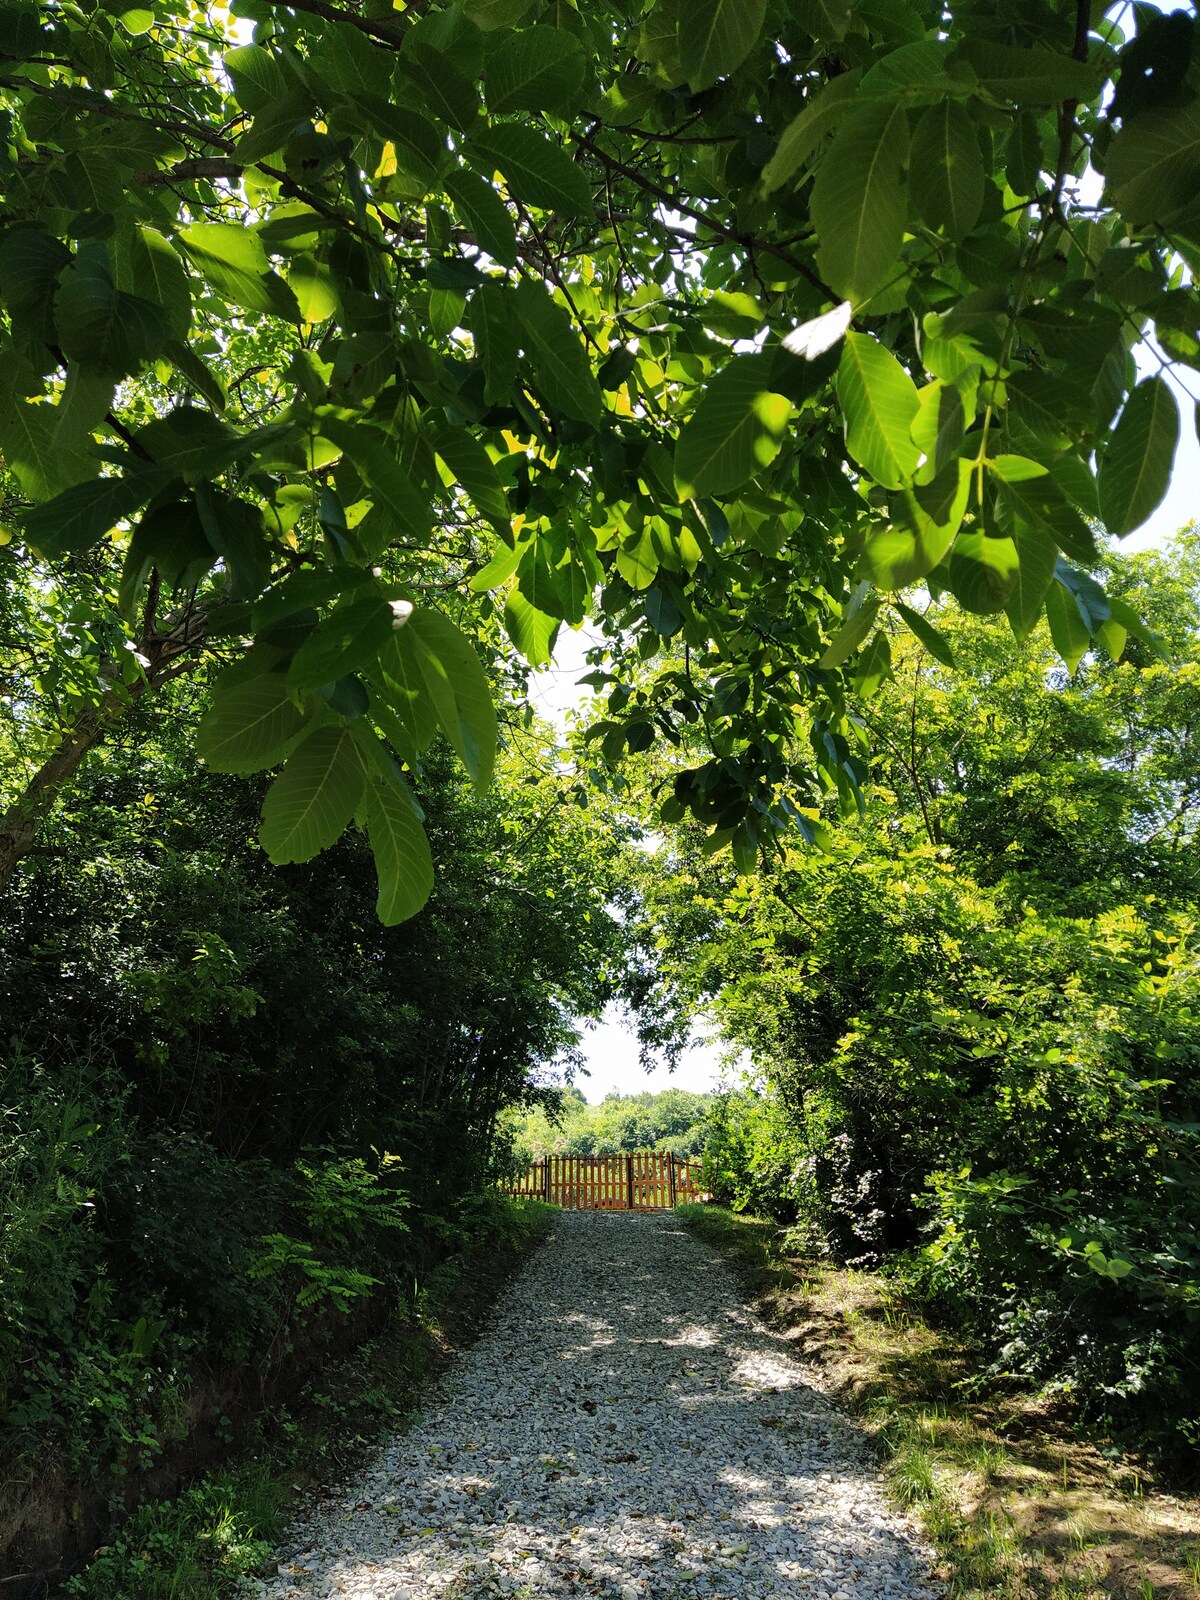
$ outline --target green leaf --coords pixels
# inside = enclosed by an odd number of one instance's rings
[[[433,114],[461,132],[469,131],[478,117],[480,105],[478,89],[451,54],[433,48],[410,29],[397,62],[397,71],[407,83],[415,87],[425,105]]]
[[[464,0],[463,10],[467,18],[482,30],[487,31],[515,26],[531,8],[534,0]]]
[[[869,100],[850,107],[820,165],[812,191],[810,213],[819,243],[816,262],[822,275],[838,294],[859,304],[880,288],[897,267],[907,215],[906,172],[909,140],[907,113],[903,106]]]
[[[560,146],[536,128],[518,123],[496,124],[467,143],[466,154],[475,166],[485,166],[484,176],[490,178],[496,168],[502,173],[512,194],[520,201],[548,211],[562,211],[582,217],[593,213],[593,201],[589,181],[583,169],[575,164]]]
[[[261,45],[251,44],[228,51],[223,58],[224,67],[232,80],[239,104],[253,116],[267,110],[290,93],[291,84],[277,58]]]
[[[197,753],[217,772],[244,774],[254,772],[275,764],[306,721],[305,714],[292,697],[282,674],[271,674],[235,681],[225,690],[218,679],[211,705],[202,717],[196,733]]]
[[[836,389],[846,425],[846,443],[849,454],[880,486],[897,489],[909,482],[916,470],[921,452],[911,435],[920,408],[916,386],[895,357],[875,338],[851,332],[846,335],[836,378]]]
[[[499,587],[507,581],[518,568],[529,545],[518,543],[512,546],[503,543],[499,545],[489,561],[469,581],[469,587],[473,593],[483,593]]]
[[[1174,397],[1165,379],[1155,375],[1140,382],[1130,394],[1114,432],[1100,456],[1098,479],[1100,514],[1110,534],[1124,536],[1143,524],[1162,502],[1168,489],[1180,431],[1180,417]]]
[[[414,611],[406,627],[411,641],[415,644],[424,681],[446,736],[464,764],[477,790],[482,792],[491,781],[497,741],[497,721],[491,689],[476,652],[462,632],[445,615],[427,608]]]
[[[660,564],[650,527],[646,525],[638,536],[625,540],[616,553],[615,564],[620,574],[633,590],[638,591],[646,590],[658,575]]]
[[[1091,643],[1090,631],[1083,622],[1073,596],[1056,580],[1051,585],[1045,597],[1045,607],[1052,640],[1056,650],[1067,666],[1069,672],[1073,674]]]
[[[59,276],[73,259],[68,247],[40,228],[27,224],[8,225],[0,235],[0,298],[11,314],[14,334],[53,344],[56,337],[53,312],[54,297]]]
[[[112,377],[72,362],[69,367],[61,398],[55,409],[54,446],[72,450],[88,447],[96,430],[111,408],[116,382]]]
[[[770,387],[774,358],[770,352],[734,356],[708,384],[697,407],[680,434],[675,457],[675,479],[682,499],[731,493],[772,462],[778,453],[793,408],[791,402]]]
[[[381,431],[366,423],[348,421],[322,411],[317,413],[320,433],[343,452],[357,470],[376,505],[389,519],[393,537],[427,534],[431,524],[431,509],[426,497],[418,492]]]
[[[976,125],[964,105],[950,98],[924,112],[913,133],[909,164],[909,189],[920,219],[930,228],[957,242],[969,235],[979,217],[984,197],[985,174]]]
[[[869,536],[857,569],[880,588],[891,591],[904,589],[933,570],[946,555],[960,527],[969,496],[972,464],[962,459],[951,462],[940,478],[925,486],[901,489],[890,503],[891,527]]]
[[[95,476],[99,462],[85,449],[63,444],[58,438],[58,409],[48,404],[36,404],[15,398],[6,404],[0,404],[0,445],[5,465],[15,476],[23,492],[31,499],[44,500],[64,492],[72,485]],[[46,531],[52,536],[53,528]]]
[[[959,533],[949,559],[947,580],[954,595],[967,610],[983,616],[1004,609],[1016,584],[1018,572],[1018,555],[1013,539],[992,537],[977,531]]]
[[[678,37],[681,67],[693,92],[709,88],[720,78],[736,70],[752,51],[762,31],[766,14],[766,0],[688,0],[679,10]]]
[[[393,631],[405,625],[411,608],[401,601],[394,604],[375,593],[340,604],[303,643],[293,659],[287,675],[287,686],[293,693],[314,690],[333,683],[377,657]]]
[[[499,264],[509,266],[516,265],[517,251],[515,224],[506,204],[492,184],[466,169],[458,169],[445,180],[445,191],[462,219],[474,235],[476,243]]]
[[[511,301],[520,319],[520,337],[533,371],[536,386],[550,404],[565,414],[598,428],[603,408],[602,394],[584,348],[567,311],[556,303],[546,290],[530,278],[522,277],[512,292]]]
[[[919,410],[910,430],[912,438],[925,458],[921,465],[922,481],[930,481],[945,471],[956,456],[965,436],[966,412],[962,393],[953,385],[938,379],[918,390]]]
[[[51,500],[27,512],[24,517],[24,531],[29,542],[47,558],[53,559],[68,553],[82,552],[102,539],[116,524],[143,504],[169,480],[166,473],[145,472],[133,477],[99,478],[72,486]]]
[[[478,510],[507,541],[512,539],[512,527],[507,498],[496,467],[484,446],[471,433],[446,424],[435,430],[431,441],[436,452]]]
[[[402,778],[397,776],[386,781],[373,778],[367,784],[364,818],[374,857],[379,887],[376,909],[380,922],[392,927],[416,914],[424,905],[433,887],[434,877],[431,852],[418,807],[409,787]]]
[[[348,726],[318,727],[293,750],[282,771],[266,792],[259,838],[273,863],[306,862],[336,841],[355,815],[366,784],[366,774],[357,741]]]
[[[131,534],[122,571],[118,597],[118,608],[122,616],[133,623],[143,586],[152,568],[157,568],[165,584],[195,583],[214,566],[215,555],[204,531],[194,499],[165,502],[159,497],[153,508],[139,519]]]
[[[571,111],[582,87],[587,63],[582,45],[572,34],[555,27],[537,25],[500,36],[486,56],[485,91],[489,110],[494,116],[519,111]]]
[[[865,583],[858,583],[843,614],[841,624],[818,662],[819,667],[828,669],[838,666],[850,656],[866,638],[874,626],[881,602],[880,597]]]
[[[878,690],[891,671],[891,649],[887,634],[879,629],[862,655],[854,681],[854,692],[861,700],[869,700]]]
[[[894,608],[909,629],[933,658],[951,670],[957,666],[951,646],[942,633],[928,620],[927,616],[899,601],[894,601]]]
[[[170,333],[176,339],[186,338],[191,322],[192,308],[191,293],[185,269],[179,255],[164,236],[149,228],[137,228],[130,238],[128,256],[129,282],[121,281],[118,287],[126,289],[163,308]]]
[[[560,623],[558,619],[541,612],[531,605],[518,588],[514,587],[507,594],[504,616],[505,628],[517,649],[534,668],[545,665],[551,658]]]
[[[1004,603],[1004,609],[1016,638],[1023,640],[1031,633],[1041,614],[1047,592],[1053,579],[1058,556],[1057,545],[1045,530],[1016,520],[1012,535],[1018,558],[1018,569],[1013,586]]]
[[[957,55],[972,67],[982,87],[998,98],[1024,105],[1048,105],[1070,100],[1087,102],[1099,94],[1103,76],[1098,66],[1077,60],[1066,54],[1038,47],[1024,48],[993,43],[983,39],[969,38]]]
[[[66,355],[104,373],[119,377],[129,374],[161,351],[170,336],[166,311],[140,296],[116,290],[104,250],[98,246],[80,250],[62,275],[55,301],[55,321],[59,342]]]
[[[271,553],[259,508],[239,498],[215,492],[209,484],[203,483],[196,490],[196,504],[207,539],[232,575],[234,598],[252,599],[266,587],[271,577]]]
[[[497,284],[488,282],[474,293],[469,302],[467,318],[476,352],[484,367],[485,379],[485,399],[489,405],[507,401],[518,372],[519,348],[516,317],[511,304],[511,292]]]
[[[191,224],[178,230],[179,243],[191,262],[217,293],[245,310],[271,315],[299,324],[302,318],[294,297],[282,279],[271,270],[260,239],[252,232],[232,223],[204,222]]]

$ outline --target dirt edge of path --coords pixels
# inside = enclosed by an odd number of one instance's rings
[[[871,1273],[841,1269],[787,1250],[783,1230],[771,1221],[698,1205],[679,1208],[686,1227],[722,1254],[747,1297],[768,1326],[788,1340],[828,1393],[861,1421],[880,1449],[889,1492],[906,1510],[916,1514],[939,1557],[939,1574],[959,1600],[1196,1600],[1200,1595],[1200,1498],[1163,1487],[1143,1464],[1121,1457],[1109,1460],[1095,1444],[1077,1436],[1069,1411],[1020,1393],[975,1393],[969,1382],[979,1365],[971,1348],[930,1327],[897,1298],[895,1287]]]

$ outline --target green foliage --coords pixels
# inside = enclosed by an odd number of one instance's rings
[[[1183,1460],[1196,1442],[1197,1338],[1200,1069],[1195,1027],[1199,1004],[1196,745],[1200,587],[1194,532],[1163,554],[1108,559],[1110,588],[1171,628],[1172,669],[1134,640],[1119,664],[1088,654],[1067,679],[1038,630],[1020,650],[991,621],[938,612],[942,632],[930,640],[884,627],[890,654],[866,713],[880,748],[867,818],[840,831],[827,811],[816,852],[789,852],[767,879],[728,876],[697,847],[644,875],[644,892],[680,1003],[714,1010],[726,1035],[752,1055],[759,1077],[714,1114],[707,1151],[713,1189],[724,1202],[792,1220],[842,1262],[893,1265],[947,1318],[965,1325],[987,1349],[994,1373],[1066,1395],[1127,1438]],[[948,672],[934,643],[943,638],[967,673]]]
[[[612,1091],[597,1105],[589,1105],[577,1088],[548,1092],[545,1104],[509,1116],[503,1130],[510,1142],[514,1164],[524,1164],[551,1153],[604,1154],[660,1149],[687,1156],[703,1154],[712,1136],[712,1120],[716,1103],[712,1096],[677,1089],[624,1095]]]
[[[180,729],[207,701],[196,682],[184,682],[134,714],[129,742],[108,744],[81,779],[88,800],[77,817],[58,816],[0,920],[0,1009],[9,1030],[0,1045],[0,1453],[13,1468],[0,1492],[9,1555],[35,1536],[38,1493],[81,1495],[92,1505],[220,1419],[232,1394],[240,1417],[286,1378],[290,1363],[357,1335],[386,1308],[425,1292],[446,1255],[526,1227],[496,1195],[473,1201],[498,1175],[497,1119],[529,1096],[531,1081],[575,1050],[577,1017],[596,1013],[624,988],[643,983],[622,928],[624,825],[600,804],[582,807],[544,729],[515,727],[483,801],[448,752],[423,763],[421,804],[443,871],[423,917],[385,928],[370,913],[376,875],[367,841],[352,834],[315,862],[272,874],[253,845],[260,779],[198,766]],[[33,1459],[53,1462],[53,1474],[24,1470]]]
[[[799,5],[776,0],[655,0],[635,25],[608,1],[487,0],[365,15],[346,5],[267,7],[249,0],[199,27],[185,4],[97,12],[16,4],[3,34],[0,449],[6,469],[4,583],[19,597],[12,645],[31,696],[0,839],[0,876],[7,880],[83,755],[160,687],[214,650],[237,656],[200,741],[216,765],[244,773],[285,763],[267,800],[261,840],[277,864],[304,863],[363,825],[375,843],[380,915],[399,922],[426,902],[435,850],[406,794],[439,733],[486,788],[497,738],[491,704],[548,659],[561,625],[592,624],[620,703],[596,726],[596,772],[703,728],[663,815],[689,815],[747,868],[832,789],[846,814],[862,800],[861,708],[880,679],[882,648],[867,627],[838,635],[851,605],[865,623],[878,596],[917,579],[980,615],[1004,610],[1021,638],[1043,613],[1070,668],[1096,643],[1119,658],[1130,627],[1111,628],[1090,522],[1124,535],[1161,502],[1177,451],[1179,412],[1162,375],[1139,376],[1132,352],[1148,332],[1169,365],[1200,366],[1192,279],[1199,257],[1195,17],[1140,8],[1116,20],[1039,5]]]

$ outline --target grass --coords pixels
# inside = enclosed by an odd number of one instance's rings
[[[412,1416],[424,1387],[444,1368],[454,1352],[473,1337],[486,1310],[515,1266],[543,1238],[551,1210],[537,1201],[521,1201],[506,1215],[504,1232],[443,1263],[418,1295],[415,1306],[395,1315],[379,1337],[322,1367],[319,1387],[310,1384],[297,1401],[261,1418],[257,1442],[221,1469],[205,1474],[172,1499],[147,1501],[116,1527],[107,1543],[58,1593],[73,1600],[228,1600],[241,1590],[241,1579],[263,1572],[296,1507],[298,1495],[347,1470],[362,1453]]]
[[[1091,1443],[1076,1436],[1069,1413],[1025,1395],[997,1390],[980,1393],[978,1362],[972,1348],[929,1326],[886,1279],[798,1256],[774,1222],[697,1204],[678,1208],[680,1217],[695,1234],[724,1254],[767,1322],[794,1344],[800,1358],[820,1371],[824,1387],[859,1417],[879,1445],[891,1494],[921,1524],[935,1549],[951,1600],[1200,1600],[1200,1502],[1165,1492],[1143,1464],[1109,1460]]]

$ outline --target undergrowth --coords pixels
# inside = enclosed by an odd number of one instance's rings
[[[296,1507],[298,1495],[348,1469],[360,1455],[412,1415],[422,1391],[456,1347],[469,1340],[510,1270],[543,1238],[551,1210],[536,1200],[514,1201],[488,1196],[476,1211],[471,1237],[413,1287],[378,1337],[326,1365],[293,1402],[258,1417],[251,1442],[226,1465],[199,1478],[173,1498],[145,1503],[117,1526],[86,1567],[64,1583],[59,1596],[73,1600],[229,1600],[245,1578],[262,1572]]]

